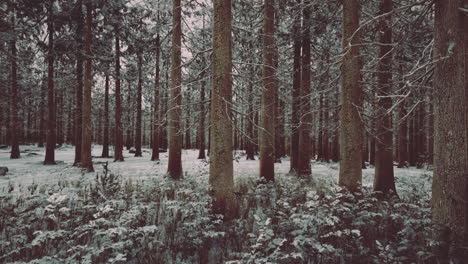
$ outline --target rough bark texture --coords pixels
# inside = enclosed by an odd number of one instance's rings
[[[92,101],[91,103],[92,77],[92,64],[91,53],[92,31],[92,5],[90,0],[86,4],[86,8],[87,12],[86,17],[86,32],[85,51],[87,56],[85,62],[86,62],[85,67],[84,85],[82,123],[82,138],[81,161],[81,167],[90,172],[94,172],[91,153],[92,135],[91,107]]]
[[[110,125],[109,115],[109,69],[107,65],[106,67],[105,80],[105,88],[104,109],[104,123],[103,144],[103,148],[101,157],[104,158],[108,158],[109,156],[109,123]]]
[[[47,59],[48,65],[48,109],[47,128],[46,153],[45,158],[44,165],[55,165],[55,146],[56,142],[55,119],[55,102],[54,79],[54,53],[53,46],[54,48],[53,37],[54,32],[53,21],[53,8],[54,0],[50,0],[49,6],[48,17],[48,55]]]
[[[359,34],[355,32],[359,25],[359,19],[360,5],[358,0],[350,0],[348,1],[343,1],[343,41],[342,45],[344,54],[342,66],[341,89],[340,106],[341,104],[339,127],[340,161],[339,184],[351,190],[354,190],[361,186],[362,180],[362,140],[363,130],[358,108],[363,104],[361,98],[362,90],[359,83],[360,75],[359,47],[355,44],[359,43]]]
[[[224,214],[226,218],[231,218],[237,216],[237,205],[234,195],[232,140],[231,107],[232,93],[232,78],[231,74],[232,70],[231,9],[231,0],[214,0],[213,21],[213,43],[212,66],[212,84],[211,101],[210,122],[211,126],[210,155],[210,169],[209,182],[213,190],[214,201],[213,206],[214,213]]]
[[[83,63],[82,50],[83,42],[82,37],[84,24],[83,20],[82,5],[82,1],[80,0],[77,3],[76,15],[77,21],[77,26],[75,38],[77,49],[75,53],[76,59],[76,94],[75,117],[74,135],[75,153],[74,166],[78,166],[81,161],[81,146],[82,124],[82,111],[83,89]]]
[[[160,72],[160,37],[159,32],[156,38],[156,53],[155,72],[155,76],[154,99],[154,106],[153,119],[152,152],[152,156],[150,160],[155,161],[159,160],[159,131],[160,127],[159,122],[159,102],[160,98],[159,94]]]
[[[466,29],[463,24],[463,14],[460,10],[463,1],[455,0],[435,1],[434,54],[435,63],[434,82],[434,125],[435,129],[434,140],[434,170],[432,190],[432,218],[434,226],[434,239],[440,243],[434,247],[434,252],[441,262],[448,263],[449,258],[458,258],[462,261],[463,251],[461,240],[466,222],[466,190],[464,185],[468,168],[467,120],[465,116],[467,112],[465,73],[466,64],[464,50],[464,36],[466,36]]]
[[[390,113],[392,105],[392,98],[390,96],[392,92],[392,56],[391,52],[393,48],[392,45],[392,15],[387,15],[380,21],[379,30],[380,34],[379,41],[380,44],[378,72],[377,76],[378,80],[378,90],[377,92],[380,97],[378,103],[378,119],[376,120],[378,140],[376,146],[376,155],[374,186],[374,190],[386,193],[391,190],[396,194],[393,164],[393,136],[392,117]],[[393,7],[392,0],[381,0],[380,7],[380,14],[385,14],[393,11]]]
[[[142,51],[140,50],[137,55],[138,59],[138,73],[137,96],[136,106],[137,114],[136,121],[135,140],[135,157],[142,157],[142,70],[143,58]]]
[[[274,0],[265,0],[264,16],[263,55],[264,64],[263,65],[263,83],[261,107],[261,119],[259,139],[260,149],[260,177],[264,177],[267,181],[274,181],[275,144],[275,101],[277,85],[275,73],[275,63],[274,58],[275,54],[274,25],[274,16],[275,12],[274,7]]]
[[[305,0],[304,2],[305,6],[303,12],[303,33],[304,35],[302,41],[302,70],[300,98],[300,110],[301,114],[299,130],[299,134],[298,169],[299,176],[307,176],[311,174],[311,157],[312,153],[311,128],[312,119],[311,98],[312,94],[311,85],[311,55],[310,30],[309,32],[310,24],[310,0]]]
[[[171,59],[170,93],[168,119],[169,156],[168,165],[168,175],[173,179],[178,179],[182,178],[182,169],[181,156],[182,144],[181,121],[181,104],[182,100],[181,85],[182,81],[181,60],[181,0],[174,0],[173,5],[173,29],[172,36]]]
[[[302,46],[300,34],[301,30],[300,15],[296,15],[293,26],[294,43],[293,70],[293,78],[292,101],[291,131],[290,173],[298,173],[298,162],[299,150],[298,146],[299,142],[299,122],[301,114],[300,111],[300,101],[301,79],[301,46]]]
[[[121,101],[121,91],[120,68],[120,43],[119,32],[120,31],[116,30],[115,35],[115,93],[115,132],[114,155],[114,161],[124,161],[123,152],[123,131],[121,118],[122,108],[121,110],[122,105]]]
[[[15,25],[15,11],[13,6],[11,17],[11,31],[14,36],[10,42],[11,56],[11,77],[10,110],[10,142],[11,150],[10,155],[10,159],[16,159],[20,158],[20,154],[18,134],[18,123],[17,92],[18,88],[17,81],[17,50],[16,46]]]

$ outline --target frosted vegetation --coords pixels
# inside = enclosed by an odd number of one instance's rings
[[[31,263],[285,263],[430,263],[431,257],[428,238],[430,229],[431,172],[423,169],[395,169],[399,198],[378,199],[378,194],[372,192],[373,168],[364,170],[363,192],[352,194],[337,186],[338,164],[313,163],[313,179],[301,179],[287,174],[289,167],[288,159],[277,165],[277,183],[265,183],[257,179],[258,161],[246,161],[241,152],[237,152],[235,165],[236,197],[241,205],[238,220],[223,221],[222,216],[211,214],[207,162],[196,158],[196,151],[183,151],[185,179],[177,182],[164,178],[167,156],[161,152],[161,162],[149,162],[149,152],[143,152],[148,159],[126,157],[126,163],[106,163],[109,159],[94,158],[95,162],[103,165],[97,173],[82,174],[78,168],[71,166],[73,161],[73,147],[64,146],[56,151],[62,162],[57,166],[42,166],[42,150],[32,146],[22,160],[10,160],[8,150],[0,151],[0,162],[10,168],[9,174],[0,178],[0,262]],[[100,153],[100,147],[94,146],[93,154]]]

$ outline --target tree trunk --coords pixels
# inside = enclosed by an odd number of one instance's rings
[[[106,68],[105,79],[105,88],[104,109],[104,125],[103,148],[101,157],[104,158],[109,158],[109,127],[110,123],[109,116],[109,68],[107,64]]]
[[[393,130],[391,113],[392,103],[392,98],[390,96],[392,92],[392,48],[392,19],[391,15],[387,15],[380,22],[379,28],[380,36],[380,49],[377,79],[378,77],[378,95],[383,97],[378,99],[379,115],[376,121],[378,138],[376,146],[376,159],[374,185],[374,191],[380,191],[384,193],[392,191],[396,194],[393,164]],[[392,0],[381,0],[380,7],[380,15],[387,13],[392,12],[393,8]]]
[[[359,84],[360,76],[359,46],[356,45],[360,42],[358,33],[355,33],[359,26],[359,21],[360,5],[358,0],[351,0],[347,1],[343,1],[343,50],[344,53],[342,67],[341,88],[339,136],[340,138],[340,161],[339,184],[353,191],[360,187],[362,182],[362,171],[361,167],[362,159],[362,137],[363,133],[362,122],[360,119],[358,107],[362,107],[362,89]]]
[[[168,174],[172,179],[180,179],[183,177],[182,172],[181,152],[182,148],[181,119],[181,104],[182,100],[181,85],[182,81],[181,60],[181,37],[182,33],[181,26],[181,0],[174,0],[173,5],[173,29],[172,36],[171,59],[170,96],[169,102],[168,129],[169,147]]]
[[[275,102],[277,83],[275,73],[275,56],[274,23],[274,17],[275,13],[274,4],[274,0],[265,0],[264,17],[263,56],[264,61],[263,72],[263,85],[262,94],[260,135],[259,139],[260,149],[260,177],[264,177],[267,181],[274,181],[275,144]]]
[[[231,108],[232,94],[232,67],[231,12],[231,0],[213,0],[213,42],[212,65],[212,82],[211,105],[210,117],[211,131],[210,156],[210,169],[209,182],[213,190],[214,199],[213,204],[213,212],[217,214],[223,214],[227,219],[232,218],[237,216],[237,204],[234,195],[232,140]]]
[[[250,71],[247,90],[248,96],[248,117],[247,130],[248,138],[246,146],[246,159],[249,160],[255,160],[254,141],[255,136],[254,129],[254,110],[253,106],[254,102],[253,89],[253,73],[254,69],[251,65],[252,61],[250,59],[249,62],[249,73]]]
[[[143,59],[142,50],[139,50],[137,55],[138,59],[138,73],[137,96],[136,106],[137,110],[136,125],[135,136],[135,157],[142,157],[142,69]]]
[[[398,168],[403,168],[407,167],[408,157],[408,125],[407,118],[404,117],[407,115],[405,103],[407,101],[405,100],[401,102],[400,101],[399,110],[399,119],[400,125],[399,123],[398,142],[399,147],[398,150],[399,150],[398,157],[399,161],[398,164]]]
[[[205,72],[203,71],[201,75],[202,81],[201,81],[200,102],[200,122],[198,130],[199,151],[198,159],[206,159],[205,152],[205,101],[205,82],[204,78],[205,76]]]
[[[77,5],[77,26],[75,38],[77,44],[76,57],[76,97],[75,118],[74,137],[75,151],[75,155],[74,166],[78,166],[81,162],[82,122],[82,112],[83,90],[83,61],[82,50],[83,42],[82,37],[84,24],[83,20],[82,7],[82,0],[78,0]]]
[[[91,43],[92,41],[92,5],[91,1],[86,1],[86,8],[87,12],[86,17],[86,34],[85,51],[87,56],[86,58],[84,82],[83,107],[82,132],[81,166],[89,172],[94,172],[91,153],[92,135],[91,104],[92,104],[91,100],[92,80],[93,82],[92,75]]]
[[[121,109],[121,91],[120,68],[120,41],[118,28],[115,33],[115,83],[115,133],[114,156],[114,162],[119,161],[124,161],[123,152],[123,131],[121,117],[122,110]]]
[[[13,36],[10,42],[11,52],[11,75],[10,114],[10,129],[11,133],[10,142],[11,148],[10,159],[16,159],[20,158],[19,140],[18,139],[19,130],[18,126],[19,124],[18,119],[17,92],[18,88],[17,81],[17,50],[16,45],[15,22],[15,9],[13,6],[11,17],[11,29]]]
[[[299,175],[306,176],[311,174],[311,157],[312,153],[311,146],[311,128],[312,118],[311,99],[312,95],[311,84],[311,63],[310,30],[309,32],[310,24],[310,7],[307,5],[303,11],[303,33],[304,35],[302,41],[302,67],[301,90],[300,108],[301,116],[299,130],[299,146],[298,169]],[[305,4],[309,4],[312,2],[305,0]]]
[[[150,160],[155,161],[159,160],[159,131],[160,127],[159,122],[160,122],[159,117],[159,102],[160,98],[159,94],[160,70],[160,37],[158,32],[156,39],[156,46],[155,79],[154,102],[153,125],[152,156]]]
[[[46,119],[45,115],[46,111],[46,107],[47,87],[46,83],[47,79],[44,74],[41,85],[41,91],[40,108],[39,106],[40,111],[39,116],[40,114],[39,134],[38,143],[38,147],[44,147],[44,143],[46,134]]]
[[[464,185],[468,172],[468,152],[467,121],[466,117],[467,111],[467,85],[465,76],[466,70],[466,49],[464,41],[466,34],[466,28],[464,24],[464,13],[458,9],[463,8],[462,1],[455,0],[435,1],[434,46],[434,58],[435,62],[434,81],[434,125],[435,129],[434,140],[434,171],[432,189],[432,219],[434,226],[434,239],[437,243],[434,247],[434,253],[440,263],[461,263],[466,255],[466,250],[463,246],[462,238],[467,222],[467,209],[466,200],[468,188]]]
[[[53,21],[53,10],[54,0],[50,0],[49,6],[48,17],[48,55],[47,59],[48,63],[48,109],[47,130],[47,134],[46,153],[44,163],[44,165],[55,165],[55,146],[56,142],[55,119],[55,103],[54,80],[54,50],[53,36],[54,32]]]
[[[299,146],[299,124],[301,114],[300,111],[301,80],[301,45],[302,47],[301,38],[301,18],[300,13],[295,16],[293,27],[294,44],[293,69],[293,79],[292,102],[291,131],[291,142],[290,173],[298,173]],[[301,0],[298,1],[298,5]]]

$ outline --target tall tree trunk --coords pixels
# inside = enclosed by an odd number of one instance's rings
[[[299,133],[300,115],[301,117],[300,108],[301,82],[302,69],[301,71],[301,45],[302,47],[301,38],[301,16],[299,11],[299,14],[296,14],[293,24],[294,47],[293,68],[293,79],[292,102],[291,131],[291,142],[290,173],[298,173],[299,146]],[[300,0],[296,1],[299,5]]]
[[[237,216],[237,203],[233,193],[234,189],[233,168],[232,139],[231,109],[232,91],[232,52],[231,0],[213,0],[213,42],[212,65],[212,81],[211,104],[210,118],[211,130],[210,157],[210,168],[209,183],[213,189],[214,200],[213,203],[213,211],[218,214],[222,214],[229,219]]]
[[[182,99],[181,86],[182,82],[181,59],[181,37],[182,33],[181,26],[181,0],[173,0],[173,29],[172,36],[171,59],[170,95],[168,122],[169,153],[168,168],[168,175],[173,179],[179,179],[183,177],[182,172],[181,152],[182,148],[181,119],[181,105]]]
[[[468,189],[463,183],[467,182],[468,165],[467,106],[467,85],[465,76],[466,70],[466,49],[465,45],[466,29],[464,22],[464,14],[461,10],[463,1],[455,0],[435,1],[434,44],[435,70],[434,75],[434,125],[435,129],[434,140],[434,171],[432,187],[432,219],[434,226],[434,239],[437,243],[434,247],[434,252],[440,263],[461,263],[466,255],[466,245],[463,249],[462,235],[468,222],[467,207],[466,200]]]
[[[362,137],[363,133],[362,122],[360,119],[358,107],[362,106],[362,89],[359,84],[360,74],[359,46],[356,45],[360,42],[358,33],[355,33],[359,26],[359,21],[360,5],[359,0],[350,0],[348,1],[343,1],[343,51],[344,53],[342,67],[341,88],[339,136],[340,138],[340,161],[339,184],[353,191],[361,186],[362,178]]]
[[[44,143],[46,134],[46,119],[45,115],[46,111],[46,107],[47,87],[46,83],[47,79],[44,74],[41,85],[41,89],[40,108],[39,106],[40,111],[39,116],[40,114],[39,134],[38,143],[38,147],[44,147]]]
[[[260,153],[260,177],[264,177],[267,181],[274,181],[275,144],[275,100],[277,87],[277,83],[275,73],[275,44],[274,35],[275,31],[274,26],[274,17],[275,13],[274,4],[274,0],[265,0],[264,17],[264,21],[263,54],[264,64],[263,69],[263,83],[261,109],[261,121],[259,137]]]
[[[159,117],[159,102],[160,98],[159,94],[160,70],[160,37],[158,32],[156,39],[156,48],[155,77],[154,100],[153,127],[152,154],[151,161],[155,161],[159,160],[159,131],[160,127],[159,122],[160,122]]]
[[[204,79],[205,75],[205,72],[203,71],[201,76],[202,80],[201,82],[200,99],[200,122],[198,130],[198,134],[199,152],[198,159],[206,159],[205,152],[205,101],[205,86],[206,84]]]
[[[301,90],[300,108],[301,116],[299,130],[299,146],[298,169],[299,175],[306,176],[311,174],[311,157],[312,153],[311,146],[311,125],[312,121],[311,96],[312,91],[311,88],[311,53],[309,29],[310,27],[310,15],[309,4],[312,3],[308,0],[305,0],[304,3],[307,4],[304,8],[303,13],[303,33],[304,35],[302,41],[302,67]]]
[[[135,136],[135,157],[142,157],[142,69],[143,59],[142,50],[139,50],[137,55],[138,59],[138,73],[137,96],[136,106],[137,110],[136,125]]]
[[[185,125],[185,147],[186,149],[190,149],[192,148],[191,143],[190,126],[190,114],[191,108],[190,104],[191,100],[191,89],[192,88],[188,87],[186,99],[187,104],[186,108]]]
[[[323,132],[322,130],[323,136],[322,142],[323,144],[322,148],[323,154],[323,161],[327,162],[327,164],[330,160],[329,145],[329,110],[330,112],[329,105],[329,101],[325,96],[324,103],[324,113]]]
[[[249,160],[255,160],[254,140],[255,136],[254,129],[254,111],[253,104],[254,106],[253,84],[253,73],[254,69],[251,65],[253,61],[249,60],[249,77],[247,90],[248,96],[248,117],[247,130],[248,138],[246,148],[246,159]]]
[[[117,29],[115,33],[115,93],[115,133],[114,156],[114,162],[119,161],[124,161],[123,152],[123,131],[121,118],[122,108],[121,110],[122,105],[121,101],[121,91],[120,68],[120,45],[119,30]]]
[[[81,162],[82,122],[82,114],[83,92],[83,58],[82,54],[83,42],[82,37],[84,25],[82,10],[82,0],[77,0],[77,27],[76,31],[75,38],[77,44],[76,57],[76,95],[75,118],[75,130],[74,137],[75,151],[75,155],[74,166],[78,166]]]
[[[408,131],[407,118],[404,117],[407,115],[405,103],[407,101],[405,100],[401,102],[400,101],[399,110],[399,119],[400,125],[399,123],[398,142],[399,147],[398,150],[399,150],[398,157],[399,161],[398,164],[398,168],[402,168],[407,167],[408,157],[408,135],[407,137]]]
[[[11,133],[10,142],[11,148],[10,159],[16,159],[20,158],[19,140],[18,139],[19,130],[18,126],[19,124],[18,120],[17,93],[18,88],[17,81],[17,52],[16,45],[15,22],[15,9],[16,8],[12,7],[11,22],[11,31],[13,36],[10,42],[11,54],[11,81],[10,116],[10,129]]]
[[[53,10],[54,0],[50,0],[49,4],[48,19],[48,55],[47,59],[48,63],[48,107],[47,130],[47,134],[46,153],[44,163],[44,165],[55,165],[55,146],[56,142],[55,119],[55,103],[54,80],[54,47],[53,36],[54,32],[53,21]]]
[[[392,45],[392,15],[387,15],[380,22],[379,28],[380,36],[379,42],[381,46],[380,47],[379,61],[377,79],[378,77],[378,95],[381,96],[378,100],[379,113],[377,123],[377,132],[378,138],[376,146],[376,162],[375,167],[374,190],[386,193],[392,191],[396,194],[393,164],[393,130],[391,113],[392,103],[392,99],[390,96],[392,92],[392,56],[391,52],[393,48]],[[381,0],[380,7],[380,15],[392,12],[393,8],[392,0]]]
[[[89,172],[94,172],[91,153],[92,135],[91,107],[92,101],[91,103],[92,77],[92,61],[91,56],[92,28],[92,3],[88,0],[86,3],[86,34],[85,51],[87,56],[86,59],[85,69],[83,101],[82,138],[81,161],[81,167],[85,169]]]
[[[109,68],[107,64],[106,68],[105,79],[105,88],[104,109],[104,123],[103,148],[101,157],[104,158],[109,158],[109,128],[110,124],[109,115]]]

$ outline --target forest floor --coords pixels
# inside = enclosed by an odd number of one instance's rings
[[[213,215],[208,181],[209,169],[207,160],[197,160],[198,150],[183,150],[184,180],[174,182],[165,177],[168,153],[160,153],[160,162],[150,162],[151,150],[143,148],[143,157],[137,157],[125,150],[125,162],[113,162],[112,158],[107,159],[99,158],[103,147],[95,145],[92,151],[95,173],[82,173],[80,168],[73,167],[74,147],[65,145],[55,151],[57,165],[43,166],[44,149],[33,146],[21,146],[21,159],[10,160],[8,148],[0,150],[0,166],[8,166],[9,172],[0,178],[0,263],[209,263],[251,264],[262,263],[338,263],[434,263],[431,251],[431,222],[430,207],[432,174],[431,170],[411,168],[394,169],[398,196],[384,197],[372,191],[374,171],[371,167],[363,170],[363,189],[359,192],[351,193],[337,185],[339,164],[312,161],[312,178],[300,178],[289,174],[289,161],[287,157],[275,165],[276,183],[258,181],[259,161],[246,161],[243,151],[236,152],[234,166],[238,218],[222,220],[222,215]],[[108,161],[108,172],[101,166]]]
[[[21,154],[21,159],[9,159],[9,149],[0,149],[0,166],[6,166],[9,170],[6,176],[0,176],[0,194],[6,192],[9,185],[26,186],[33,184],[52,184],[64,180],[85,179],[93,181],[95,173],[82,173],[80,168],[72,166],[74,159],[74,146],[65,145],[55,150],[55,154],[57,165],[43,166],[43,162],[46,149],[34,146],[20,146]],[[122,179],[144,180],[164,177],[167,170],[168,153],[160,153],[160,161],[150,161],[151,155],[151,149],[143,148],[143,157],[135,157],[128,150],[124,150],[125,162],[113,162],[113,158],[100,158],[102,151],[102,145],[94,145],[92,150],[94,169],[99,174],[102,170],[102,164],[108,162],[110,171],[122,177]],[[234,168],[234,176],[236,183],[246,178],[254,179],[258,177],[259,167],[258,156],[256,161],[246,160],[243,151],[237,151],[235,155]],[[209,165],[206,160],[198,160],[198,150],[183,150],[182,157],[182,165],[185,174],[207,177],[209,169]],[[312,178],[338,183],[339,164],[312,161]],[[398,190],[407,190],[403,186],[407,184],[407,180],[416,181],[421,177],[432,175],[432,171],[412,167],[408,168],[395,168],[396,185]],[[284,158],[281,163],[275,163],[276,177],[281,177],[289,173],[289,158]],[[372,187],[374,176],[374,169],[371,165],[363,171],[363,186]]]

